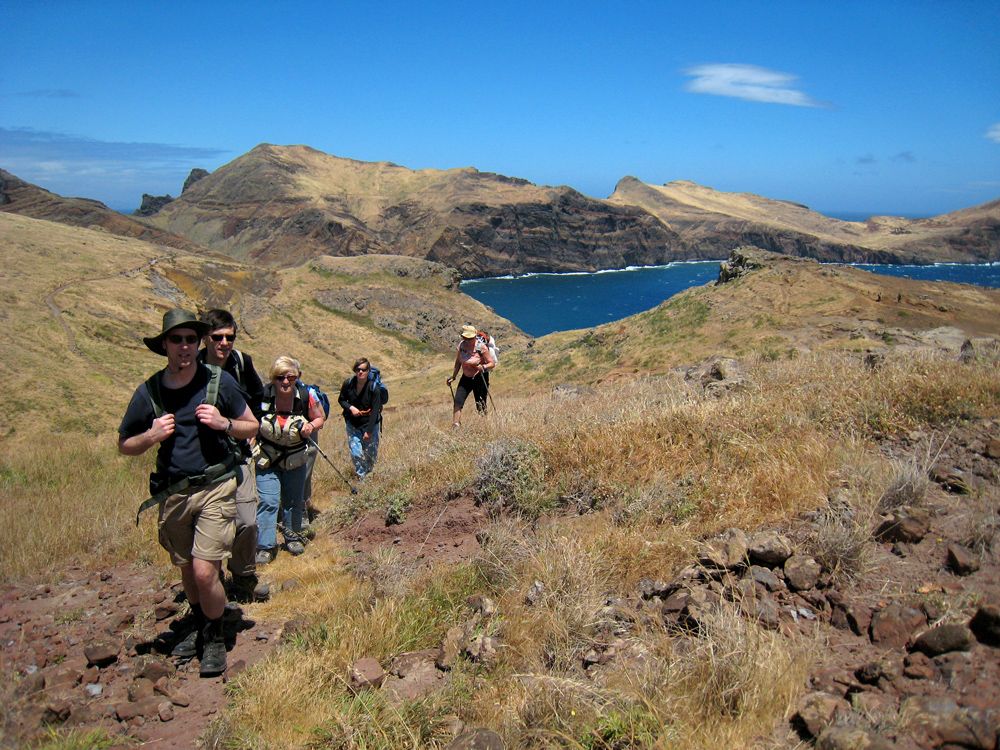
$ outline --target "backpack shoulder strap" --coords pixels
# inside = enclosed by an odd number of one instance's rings
[[[222,373],[222,369],[215,365],[204,363],[209,372],[209,377],[206,389],[206,393],[204,403],[215,406],[217,402]]]
[[[162,371],[157,371],[145,381],[146,388],[154,414],[154,420],[162,417],[165,412],[163,405],[160,384],[162,375]]]
[[[244,387],[243,376],[245,365],[244,358],[242,352],[234,348],[231,353],[234,359],[236,366],[236,379],[241,388]]]
[[[301,404],[302,414],[304,416],[308,419],[309,406],[310,400],[310,392],[308,387],[300,382],[296,382],[296,400]],[[293,403],[293,411],[294,409],[294,401]]]

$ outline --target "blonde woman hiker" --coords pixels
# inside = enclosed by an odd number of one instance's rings
[[[461,331],[461,341],[458,347],[452,376],[446,380],[449,388],[461,370],[462,376],[454,393],[453,428],[460,428],[462,410],[469,394],[473,393],[478,413],[485,414],[487,410],[487,399],[489,394],[487,373],[496,366],[496,362],[487,345],[478,338],[476,326],[466,324]]]
[[[260,428],[257,439],[257,484],[259,499],[257,514],[258,537],[257,566],[269,564],[276,556],[279,512],[286,551],[293,555],[303,554],[305,540],[303,536],[304,489],[309,467],[308,458],[315,449],[308,441],[325,423],[323,407],[312,393],[300,382],[301,366],[297,360],[289,356],[280,356],[274,361],[269,374],[270,384],[266,386],[260,407]]]

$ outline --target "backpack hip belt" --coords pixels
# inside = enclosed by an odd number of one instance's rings
[[[202,487],[218,483],[236,476],[238,469],[238,462],[234,455],[230,455],[224,462],[210,466],[201,474],[181,477],[141,503],[136,513],[136,526],[139,525],[140,515],[151,507],[158,506],[170,496],[184,491],[190,488]]]

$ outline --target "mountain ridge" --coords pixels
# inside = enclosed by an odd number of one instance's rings
[[[629,175],[621,179],[608,199],[591,198],[568,186],[551,187],[471,167],[414,170],[389,161],[367,162],[328,154],[306,145],[282,146],[264,143],[184,188],[180,196],[148,216],[125,218],[98,203],[56,196],[32,185],[34,200],[9,200],[0,209],[87,226],[100,225],[117,234],[146,237],[172,246],[218,252],[236,259],[287,268],[321,256],[401,255],[442,263],[456,269],[466,278],[542,272],[590,271],[700,259],[721,259],[737,246],[749,245],[784,254],[828,261],[886,263],[979,262],[1000,260],[1000,199],[924,220],[875,215],[862,222],[835,220],[794,201],[773,199],[751,193],[725,193],[684,179],[653,186]],[[16,179],[22,193],[26,183],[6,174],[5,185]]]

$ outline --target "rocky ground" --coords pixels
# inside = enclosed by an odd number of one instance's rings
[[[811,744],[826,750],[864,748],[976,748],[996,750],[1000,733],[1000,574],[998,513],[1000,464],[1000,423],[985,421],[954,428],[938,453],[927,456],[933,436],[915,434],[882,446],[895,459],[933,460],[930,488],[912,502],[897,505],[869,522],[873,555],[865,575],[849,583],[837,581],[818,559],[809,541],[844,503],[831,496],[830,510],[807,515],[786,528],[748,533],[735,529],[706,542],[698,560],[670,582],[644,578],[635,594],[613,603],[624,627],[651,614],[683,640],[721,600],[736,601],[744,615],[790,637],[806,636],[824,644],[795,712],[761,746],[793,747]],[[162,585],[151,568],[124,567],[95,572],[71,568],[59,583],[30,587],[7,586],[0,591],[0,670],[6,677],[2,738],[9,747],[21,746],[50,726],[97,728],[158,747],[195,748],[199,734],[225,704],[225,682],[273,649],[288,624],[255,622],[235,606],[227,615],[230,670],[222,678],[200,679],[197,662],[176,665],[168,656],[175,635],[170,626],[185,610],[177,586]],[[485,518],[468,498],[458,497],[438,508],[412,512],[402,524],[387,527],[382,516],[370,516],[335,533],[344,546],[360,556],[390,544],[415,564],[466,559],[477,551],[476,533]],[[495,604],[483,598],[470,603],[471,620],[452,627],[439,649],[399,655],[388,665],[361,658],[350,675],[355,687],[388,690],[399,699],[415,698],[441,686],[454,659],[491,660],[498,644],[473,634],[479,621],[494,614]],[[582,667],[593,676],[626,649],[610,637],[586,656]],[[482,730],[466,731],[456,719],[454,747],[497,746],[498,737]],[[978,547],[995,534],[993,549]]]
[[[0,594],[0,672],[6,676],[2,739],[6,746],[21,747],[49,726],[76,727],[82,730],[102,727],[111,735],[122,734],[124,747],[135,740],[165,748],[192,748],[210,720],[225,704],[224,682],[265,655],[276,632],[274,627],[248,619],[241,608],[230,604],[225,617],[230,669],[224,677],[200,679],[197,660],[180,664],[168,656],[177,636],[171,627],[187,609],[179,586],[161,585],[151,568],[122,567],[93,572],[71,568],[60,582],[26,588],[6,586]]]

